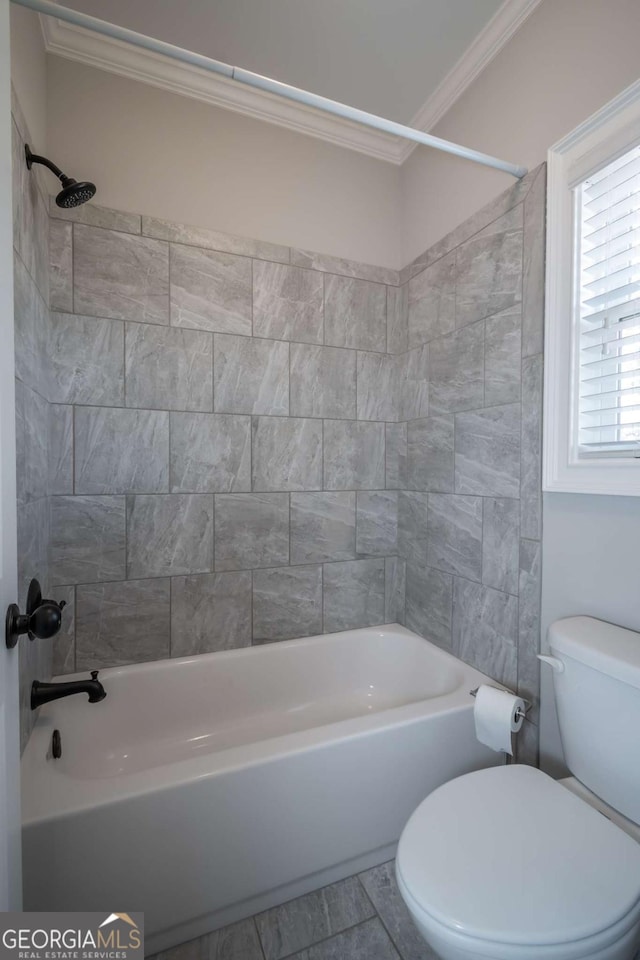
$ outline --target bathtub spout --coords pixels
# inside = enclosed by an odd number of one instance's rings
[[[86,680],[51,683],[33,682],[31,690],[31,709],[34,710],[46,703],[78,693],[87,693],[89,702],[96,703],[106,698],[106,692],[98,679],[98,671],[91,671],[91,679]]]

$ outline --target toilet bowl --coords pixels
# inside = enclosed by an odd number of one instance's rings
[[[442,960],[632,960],[640,946],[640,846],[606,817],[540,771],[519,764],[479,771],[453,780],[436,790],[417,808],[403,831],[395,864],[400,891],[419,930]]]
[[[588,617],[572,617],[552,623],[548,635],[551,656],[540,658],[553,669],[554,693],[565,761],[573,776],[563,786],[537,769],[518,764],[478,771],[448,782],[428,796],[410,818],[400,838],[396,863],[399,890],[420,932],[443,960],[640,960],[640,694],[640,634]]]

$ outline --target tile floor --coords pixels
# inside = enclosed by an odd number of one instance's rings
[[[360,874],[338,882],[229,926],[156,955],[155,960],[410,960],[436,960],[436,956],[418,934],[400,896],[395,879],[394,862],[390,861]]]

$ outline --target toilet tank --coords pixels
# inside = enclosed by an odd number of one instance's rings
[[[556,621],[549,629],[548,637],[551,654],[561,663],[554,666],[553,679],[560,731],[566,763],[573,775],[600,798],[636,823],[640,823],[640,634],[593,618],[581,616]]]

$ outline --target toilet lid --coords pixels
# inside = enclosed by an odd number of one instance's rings
[[[396,862],[400,880],[416,904],[440,923],[460,933],[492,942],[535,945],[556,944],[594,936],[626,917],[640,903],[640,846],[602,815],[540,771],[522,764],[480,770],[446,783],[428,796],[412,815],[401,836]]]

